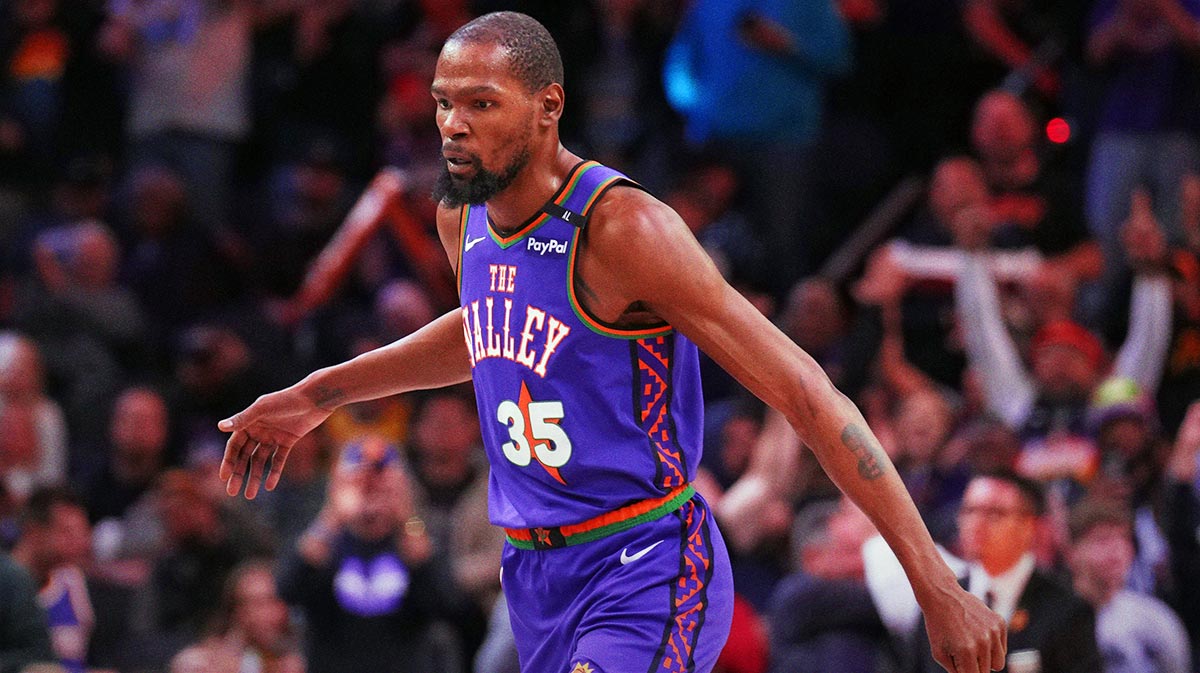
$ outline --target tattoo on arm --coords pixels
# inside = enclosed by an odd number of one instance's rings
[[[328,410],[333,408],[340,404],[345,397],[345,392],[338,388],[323,386],[317,386],[313,392],[312,397],[313,402],[317,407]]]
[[[855,425],[848,425],[843,431],[841,438],[845,447],[859,459],[857,465],[860,476],[865,480],[874,480],[884,474],[884,463],[882,459],[882,449],[874,443],[867,432]]]

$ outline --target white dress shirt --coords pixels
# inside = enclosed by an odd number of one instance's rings
[[[979,563],[971,563],[968,572],[968,591],[987,603],[987,594],[992,593],[991,608],[1007,622],[1011,620],[1019,599],[1035,567],[1035,556],[1030,552],[1022,556],[1012,567],[995,577],[990,576]]]

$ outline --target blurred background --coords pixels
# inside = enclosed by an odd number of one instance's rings
[[[565,146],[624,171],[677,210],[732,283],[822,365],[862,409],[902,475],[934,536],[981,599],[1000,581],[996,608],[1010,621],[1010,671],[1199,671],[1200,608],[1200,20],[1196,0],[0,0],[0,671],[497,672],[518,670],[497,574],[502,533],[486,525],[486,466],[470,387],[349,405],[296,447],[279,488],[250,503],[225,497],[215,472],[224,447],[216,422],[311,371],[403,337],[458,302],[436,235],[430,192],[442,159],[428,87],[442,40],[470,18],[494,10],[521,10],[544,22],[559,43],[566,71]],[[705,472],[696,478],[730,541],[739,598],[723,673],[931,670],[915,599],[867,520],[839,496],[788,426],[706,360]],[[1032,600],[1037,577],[1065,592],[1052,602]]]

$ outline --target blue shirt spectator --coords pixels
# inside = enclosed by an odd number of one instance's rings
[[[826,0],[787,2],[780,0],[699,0],[692,5],[667,53],[665,72],[668,99],[686,118],[688,139],[695,142],[742,137],[809,142],[820,128],[826,80],[847,73],[851,65],[850,36],[833,3]]]

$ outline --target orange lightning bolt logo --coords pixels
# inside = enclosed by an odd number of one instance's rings
[[[534,438],[531,423],[527,422],[524,425],[524,436],[528,446],[532,448],[533,460],[537,461],[555,480],[566,486],[566,482],[562,476],[558,468],[545,465],[538,457],[540,447],[547,444],[547,440],[539,440]],[[533,400],[525,382],[522,380],[518,401],[518,406],[524,418],[529,420],[530,416],[529,405]],[[557,425],[560,419],[548,417],[547,421]]]

